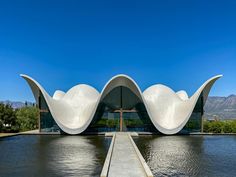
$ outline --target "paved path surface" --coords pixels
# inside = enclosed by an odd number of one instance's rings
[[[3,137],[8,137],[17,135],[28,134],[39,134],[39,130],[37,129],[38,130],[24,131],[26,132],[12,133],[0,133],[0,138]]]
[[[0,133],[0,138],[3,137],[7,137],[11,136],[18,135],[18,133]]]
[[[114,147],[111,159],[108,175],[108,177],[142,177],[146,176],[146,174],[142,165],[139,159],[131,142],[129,138],[129,134],[120,132],[121,133],[116,133],[116,135]]]

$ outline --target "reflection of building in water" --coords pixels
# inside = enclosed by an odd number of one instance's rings
[[[146,136],[134,138],[135,142],[136,143],[144,158],[153,171],[154,176],[165,176],[162,174],[168,174],[168,176],[201,176],[199,173],[199,169],[204,159],[204,137],[200,136]]]
[[[37,149],[35,153],[37,153],[37,167],[39,172],[44,171],[41,169],[47,169],[45,175],[46,177],[49,173],[51,177],[52,176],[70,176],[73,174],[80,176],[84,176],[85,174],[88,176],[97,176],[101,171],[109,146],[110,146],[111,138],[106,137],[102,136],[64,136],[56,135],[54,136],[40,136],[40,138],[37,145]],[[42,153],[47,155],[45,157]]]

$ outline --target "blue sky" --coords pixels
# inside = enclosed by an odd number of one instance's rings
[[[73,86],[80,83],[85,83],[93,86],[100,91],[108,80],[113,76],[120,73],[128,74],[138,83],[142,90],[153,84],[160,83],[167,85],[176,91],[183,89],[191,94],[207,79],[218,74],[224,74],[223,78],[219,80],[211,91],[210,95],[226,96],[230,94],[236,94],[236,1],[196,0],[177,1],[173,0],[157,1],[110,1],[89,1],[10,1],[0,1],[0,100],[24,100],[34,101],[33,96],[27,84],[18,74],[22,73],[27,74],[34,78],[51,94],[57,89],[66,91]]]

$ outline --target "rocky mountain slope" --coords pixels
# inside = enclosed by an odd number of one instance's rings
[[[205,107],[204,106],[205,112],[205,117],[208,119],[216,118],[223,119],[236,119],[236,95],[231,95],[227,97],[220,97],[216,96],[212,97],[208,97]]]

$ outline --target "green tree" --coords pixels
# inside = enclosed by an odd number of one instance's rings
[[[4,104],[0,103],[0,132],[3,132],[3,127],[4,129],[3,122],[3,116],[4,108]]]
[[[13,108],[12,109],[11,105],[5,105],[1,103],[0,106],[0,131],[3,132],[10,132],[15,131],[13,132],[17,131],[17,124],[15,112]]]
[[[19,126],[20,131],[25,131],[32,130],[38,128],[38,120],[39,112],[38,108],[34,107],[24,107],[16,111],[17,122]]]
[[[204,121],[203,124],[203,131],[207,133],[209,132],[209,126],[210,122],[208,121]]]
[[[232,131],[232,127],[233,129],[232,124],[232,122],[230,121],[224,121],[223,124],[223,132],[226,133],[231,133]]]
[[[217,133],[222,133],[223,131],[223,123],[220,121],[215,121],[211,123],[210,126],[210,132]]]
[[[231,131],[232,133],[236,133],[236,120],[231,120],[230,123],[231,127]]]
[[[204,132],[215,133],[236,133],[236,120],[227,120],[223,121],[204,121]]]

